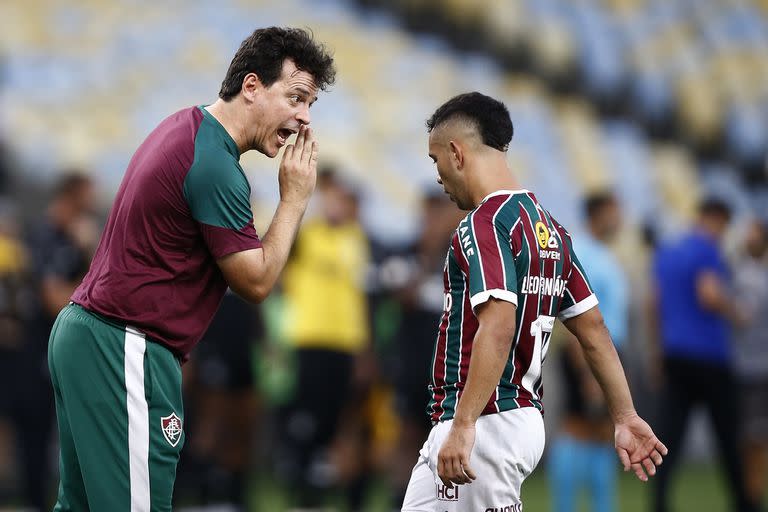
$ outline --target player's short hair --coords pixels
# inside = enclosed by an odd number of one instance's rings
[[[721,199],[716,197],[707,197],[700,202],[698,207],[699,215],[709,217],[718,217],[728,222],[730,221],[732,214],[732,210],[728,203]]]
[[[588,195],[585,199],[583,205],[585,217],[589,220],[591,220],[601,213],[606,207],[617,204],[617,199],[613,192],[606,190],[595,192]]]
[[[298,69],[305,71],[312,75],[318,88],[324,90],[335,82],[335,70],[333,58],[325,46],[315,41],[309,31],[297,28],[269,27],[256,30],[242,42],[231,62],[218,95],[227,102],[240,93],[245,75],[254,72],[265,87],[269,87],[279,79],[282,71],[283,62],[287,59],[291,59]]]
[[[478,92],[470,92],[453,97],[438,108],[426,123],[427,129],[430,133],[439,126],[448,121],[457,120],[466,121],[474,125],[484,144],[500,151],[506,151],[513,136],[514,129],[507,107],[500,101]]]

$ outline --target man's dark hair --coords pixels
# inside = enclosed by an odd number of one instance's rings
[[[616,204],[617,200],[615,195],[610,191],[603,191],[595,192],[587,196],[583,203],[584,213],[587,219],[591,220],[601,213],[605,207],[606,207]]]
[[[303,29],[276,27],[270,27],[257,30],[244,40],[232,60],[218,96],[228,102],[241,91],[244,76],[254,72],[265,87],[269,87],[279,79],[282,71],[283,62],[287,59],[291,59],[298,69],[305,71],[312,75],[318,88],[324,90],[335,82],[335,71],[333,59],[323,44],[315,42],[311,33]]]
[[[474,124],[484,144],[500,151],[506,151],[513,135],[513,126],[508,109],[502,102],[478,92],[470,92],[453,97],[437,109],[433,115],[426,122],[427,128],[430,133],[437,127],[450,120],[460,119]]]
[[[700,216],[708,216],[706,217],[715,216],[720,217],[726,221],[730,221],[732,214],[731,207],[722,199],[714,197],[708,197],[701,201],[698,208]]]

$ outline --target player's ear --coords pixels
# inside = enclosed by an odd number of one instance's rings
[[[464,159],[464,155],[462,147],[454,141],[452,139],[449,143],[449,153],[452,160],[457,169],[461,169],[463,167]]]
[[[246,99],[252,101],[255,97],[256,92],[264,87],[263,86],[257,75],[254,73],[248,73],[244,78],[242,83],[241,92]]]

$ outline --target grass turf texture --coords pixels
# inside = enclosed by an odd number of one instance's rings
[[[698,510],[710,512],[728,512],[729,499],[722,471],[715,465],[688,464],[680,468],[672,484],[673,510]],[[617,510],[623,512],[648,512],[651,508],[651,488],[649,484],[640,482],[630,475],[622,473],[619,482]],[[268,477],[256,477],[251,489],[249,510],[260,511],[282,511],[289,510],[288,500],[284,491],[281,491]],[[524,508],[526,512],[551,512],[549,484],[544,470],[541,466],[523,485]],[[365,510],[369,512],[392,512],[393,508],[383,483],[375,483],[372,487]],[[580,512],[589,512],[586,496],[581,495]],[[333,509],[343,511],[339,506]]]

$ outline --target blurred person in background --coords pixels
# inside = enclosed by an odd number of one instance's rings
[[[444,311],[438,328],[429,389],[432,396],[428,410],[433,426],[414,467],[402,508],[403,512],[486,510],[522,510],[521,485],[537,466],[544,449],[542,366],[557,316],[581,343],[588,365],[601,384],[615,429],[615,448],[625,470],[632,469],[639,480],[647,481],[667,451],[645,421],[637,415],[623,370],[588,279],[574,251],[569,233],[543,208],[533,193],[520,187],[507,162],[507,151],[514,132],[509,112],[503,103],[477,92],[458,95],[440,106],[427,122],[430,157],[436,165],[439,183],[461,210],[471,210],[453,233],[444,268]]]
[[[462,215],[442,191],[436,189],[430,191],[422,200],[420,223],[421,231],[416,242],[404,250],[390,256],[381,263],[381,276],[382,286],[386,286],[398,304],[398,325],[394,335],[395,351],[391,378],[396,392],[396,408],[399,415],[400,430],[397,451],[393,460],[392,477],[395,503],[399,506],[403,500],[413,464],[413,457],[427,436],[431,427],[428,417],[424,413],[429,398],[426,389],[433,350],[433,335],[443,310],[443,268],[445,261],[445,248]]]
[[[2,425],[0,447],[3,459],[0,463],[0,479],[9,486],[3,486],[3,492],[0,496],[0,507],[14,503],[40,510],[46,504],[44,483],[47,467],[35,469],[34,464],[42,464],[36,457],[35,448],[25,441],[25,434],[18,429],[25,427],[27,418],[35,415],[27,412],[38,404],[28,403],[15,392],[20,389],[18,364],[25,362],[30,351],[24,328],[32,311],[30,298],[28,253],[19,236],[19,225],[15,206],[10,199],[0,197],[0,390],[0,421]],[[33,474],[31,470],[42,470],[42,475]],[[40,444],[47,446],[47,440],[40,440]],[[15,464],[9,459],[14,455],[16,459]]]
[[[60,442],[60,485],[56,511],[83,510],[171,510],[177,462],[184,443],[184,418],[180,367],[207,329],[228,287],[250,302],[260,302],[270,293],[284,265],[315,185],[318,148],[312,133],[310,107],[336,76],[332,56],[303,29],[271,27],[256,30],[244,40],[230,63],[215,103],[185,108],[164,119],[139,146],[128,165],[88,273],[57,318],[50,337],[48,360],[55,396]],[[239,162],[241,154],[253,149],[273,159],[285,145],[277,176],[280,199],[263,241],[255,231],[250,201],[250,185]],[[295,143],[286,146],[289,138],[297,132]]]
[[[370,257],[369,240],[358,219],[358,201],[356,189],[334,170],[327,167],[318,174],[319,215],[307,221],[301,228],[283,275],[283,296],[285,307],[286,339],[295,349],[297,379],[293,400],[282,413],[282,442],[277,462],[278,472],[290,484],[300,507],[320,507],[326,504],[330,493],[342,486],[341,480],[356,480],[358,475],[342,477],[343,468],[333,462],[332,445],[339,431],[342,414],[351,401],[361,399],[354,376],[371,379],[370,370],[361,376],[359,364],[367,360],[370,340],[369,314],[364,281]],[[356,482],[346,482],[345,488],[353,511],[360,507],[363,493]],[[357,412],[360,416],[360,403]]]
[[[744,473],[748,493],[753,503],[759,504],[764,501],[766,490],[766,479],[768,475],[768,261],[766,257],[768,250],[768,225],[754,218],[749,222],[745,239],[734,266],[734,288],[739,294],[738,303],[745,315],[745,320],[735,333],[734,349],[737,375],[740,383],[742,405],[741,409],[743,433],[741,437],[744,457]]]
[[[595,512],[609,512],[616,508],[616,471],[612,441],[612,425],[604,396],[597,381],[591,373],[575,338],[568,336],[560,359],[565,386],[564,395],[565,416],[562,423],[559,437],[555,439],[550,450],[549,467],[554,512],[569,512],[577,509],[579,489],[588,489],[590,497],[591,510]],[[587,235],[574,239],[574,245],[595,293],[600,299],[600,307],[613,342],[620,355],[627,336],[629,289],[625,273],[609,246],[621,228],[621,211],[616,197],[611,192],[600,192],[588,196],[584,203],[587,226]]]
[[[263,333],[260,310],[228,291],[201,342],[192,353],[189,364],[184,367],[184,394],[189,446],[179,465],[178,487],[184,487],[187,496],[194,495],[199,503],[220,511],[244,511],[247,500],[248,476],[256,432],[254,425],[258,412],[258,404],[254,389],[253,358],[254,343]]]
[[[27,227],[27,245],[30,255],[30,273],[34,298],[34,312],[25,326],[26,345],[22,355],[13,370],[18,382],[24,382],[16,396],[19,401],[17,425],[20,446],[24,454],[25,479],[28,497],[36,507],[47,508],[50,495],[50,441],[54,420],[53,396],[46,358],[49,335],[57,314],[67,303],[86,272],[98,239],[98,227],[95,221],[95,187],[90,177],[78,170],[66,170],[54,186],[51,199],[44,217]]]
[[[669,508],[669,490],[670,480],[679,462],[688,420],[695,406],[704,405],[712,422],[732,494],[734,512],[748,512],[756,510],[755,504],[747,495],[741,456],[738,395],[734,394],[735,385],[729,324],[742,322],[743,312],[739,307],[740,289],[736,295],[730,291],[730,276],[721,247],[721,243],[731,218],[731,209],[723,200],[709,197],[700,203],[696,225],[680,238],[661,243],[654,256],[654,290],[657,318],[651,320],[658,330],[653,367],[662,372],[650,378],[661,381],[662,388],[659,423],[659,429],[668,445],[670,455],[658,471],[653,505],[656,512],[667,512]]]

